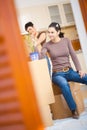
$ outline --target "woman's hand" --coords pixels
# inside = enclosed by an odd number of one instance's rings
[[[81,78],[85,76],[86,73],[81,70],[79,71],[78,72]]]

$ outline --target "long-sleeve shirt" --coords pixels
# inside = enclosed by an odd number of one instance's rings
[[[42,57],[45,56],[46,53],[48,52],[50,56],[52,63],[53,67],[53,71],[56,70],[61,71],[63,68],[68,67],[72,67],[70,61],[70,55],[74,63],[75,67],[77,71],[81,70],[81,67],[79,61],[73,48],[71,42],[68,38],[60,38],[62,39],[58,42],[54,43],[51,41],[48,42],[44,44],[42,49],[41,54]]]

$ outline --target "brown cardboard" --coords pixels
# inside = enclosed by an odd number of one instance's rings
[[[53,125],[53,121],[52,116],[49,105],[46,105],[42,104],[42,107],[40,104],[40,114],[42,118],[43,123],[45,127],[52,126]]]
[[[74,91],[77,90],[81,88],[81,85],[79,83],[73,82],[69,82],[70,88],[73,92]],[[62,94],[60,87],[53,83],[52,82],[52,87],[54,94],[55,95]]]
[[[81,84],[80,83],[76,83],[72,82],[70,84],[70,88],[74,99],[76,103],[78,112],[79,114],[83,112],[84,110],[84,104],[82,94],[81,88]]]
[[[79,114],[83,112],[84,110],[84,104],[82,95],[81,90],[76,90],[78,91],[73,91],[72,93],[77,106],[77,110]]]
[[[73,82],[69,82],[71,91],[76,91],[80,89],[81,89],[81,84],[79,83]]]
[[[31,71],[30,69],[32,78],[34,85],[34,87],[37,98],[39,102],[43,102],[45,104],[50,104],[54,102],[54,96],[52,88],[52,84],[49,73],[46,59],[41,59],[43,60],[38,60],[32,61],[28,63],[30,67]]]
[[[53,119],[60,119],[72,116],[71,112],[62,94],[61,92],[61,95],[58,91],[59,94],[55,93],[55,98],[55,103],[51,104],[50,107],[53,114]],[[80,87],[82,86],[78,83],[70,82],[70,87],[72,94],[77,106],[77,110],[79,114],[83,112],[84,110],[84,104],[81,92]],[[58,90],[54,91],[56,92]]]
[[[35,60],[28,63],[30,67],[31,74],[34,86],[34,88],[36,96],[38,103],[39,108],[42,119],[44,123],[45,127],[52,125],[53,125],[53,122],[50,110],[49,105],[50,104],[54,102],[54,96],[52,88],[52,84],[49,73],[46,59],[41,59],[43,60]]]
[[[82,90],[82,95],[83,99],[86,99],[87,97],[87,90]]]
[[[57,95],[62,93],[60,88],[58,87],[60,86],[55,85],[57,84],[52,83],[52,87],[54,95]]]
[[[68,107],[64,98],[62,94],[58,94],[60,95],[55,95],[55,103],[51,104],[50,103],[50,107],[52,112],[53,117],[52,115],[53,119],[60,119],[68,117],[72,116],[71,115],[71,113]]]

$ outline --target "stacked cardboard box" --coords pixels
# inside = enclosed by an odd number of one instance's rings
[[[52,85],[55,99],[55,103],[51,104],[50,107],[52,112],[53,118],[54,119],[60,119],[64,118],[69,117],[72,115],[70,110],[61,92],[60,88],[56,85],[52,84],[54,85]],[[80,88],[81,88],[81,85],[78,83],[70,82],[70,88],[74,99],[76,103],[78,112],[79,114],[83,112],[84,110],[84,104]]]
[[[49,73],[46,59],[41,59],[43,60],[36,60],[29,62],[29,65],[33,82],[34,86],[35,94],[37,99],[39,110],[40,113],[43,121],[43,123],[45,127],[53,125],[53,121],[51,113],[49,104],[56,102],[54,100],[54,95],[53,93],[51,81]]]

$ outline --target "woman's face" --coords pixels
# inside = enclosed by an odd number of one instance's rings
[[[49,37],[51,41],[55,41],[56,38],[58,38],[58,33],[55,29],[54,27],[49,27],[48,30],[48,37]]]
[[[31,26],[30,25],[27,29],[27,32],[31,35],[35,33],[35,28]]]

